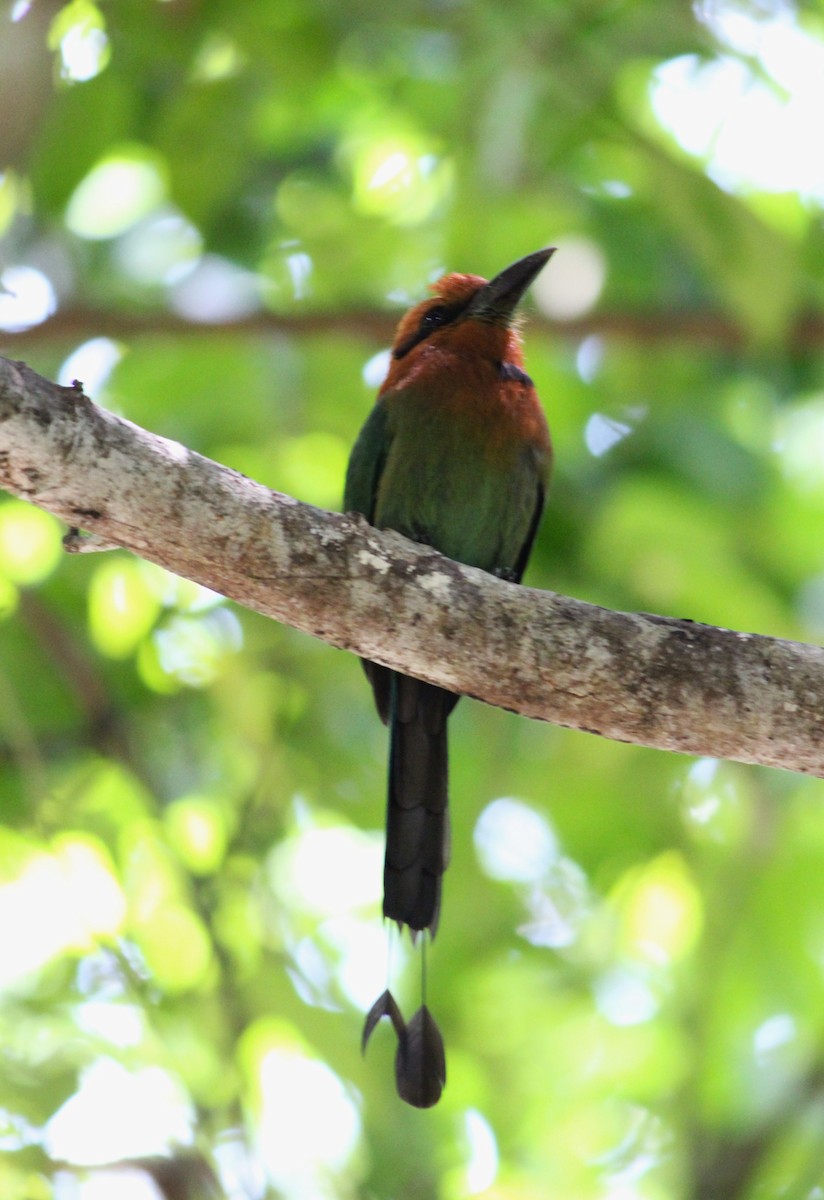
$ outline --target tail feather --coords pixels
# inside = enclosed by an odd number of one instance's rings
[[[433,935],[437,927],[440,904],[442,876],[449,858],[447,719],[458,698],[447,691],[403,675],[393,674],[391,679],[389,780],[387,808],[387,834],[384,879],[384,915],[417,931],[429,928]]]

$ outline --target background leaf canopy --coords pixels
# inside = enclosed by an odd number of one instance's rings
[[[429,958],[429,1002],[448,1043],[449,1081],[439,1107],[421,1115],[394,1098],[391,1034],[379,1029],[365,1061],[358,1054],[362,1015],[385,985],[386,946],[379,918],[385,739],[356,661],[123,554],[66,560],[54,519],[10,498],[0,510],[0,1193],[10,1200],[233,1196],[639,1200],[824,1196],[824,784],[796,776],[621,746],[462,702],[452,722],[453,853],[441,929]],[[67,383],[79,377],[96,401],[300,499],[337,508],[348,450],[373,400],[396,317],[445,269],[489,274],[547,243],[560,247],[528,303],[527,360],[554,431],[558,470],[527,582],[601,603],[815,641],[824,629],[824,383],[822,379],[824,6],[747,0],[474,0],[166,0],[15,0],[0,16],[0,349]],[[408,1014],[417,1006],[417,961],[406,943],[393,950],[393,986]]]

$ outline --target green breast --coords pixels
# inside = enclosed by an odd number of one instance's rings
[[[374,522],[379,527],[392,528],[459,561],[491,571],[513,568],[529,535],[545,479],[547,465],[543,448],[523,441],[514,425],[512,429],[480,420],[467,410],[444,412],[443,406],[399,402],[389,407],[390,444],[377,493]]]

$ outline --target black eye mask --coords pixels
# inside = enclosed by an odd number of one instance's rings
[[[467,308],[473,297],[451,304],[435,304],[423,313],[417,329],[399,346],[393,352],[393,358],[398,359],[403,357],[416,345],[427,338],[438,329],[455,321]]]

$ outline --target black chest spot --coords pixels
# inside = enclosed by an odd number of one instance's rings
[[[514,381],[526,386],[532,386],[532,380],[526,372],[514,364],[505,361],[497,364],[499,378],[503,381]]]

